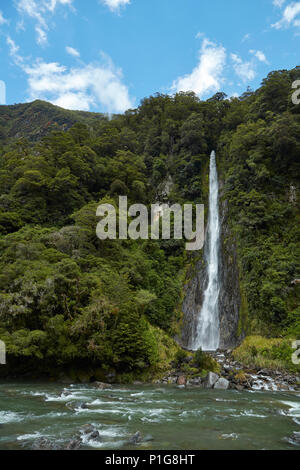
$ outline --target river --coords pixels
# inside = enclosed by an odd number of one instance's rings
[[[300,394],[295,392],[220,391],[191,388],[181,389],[175,386],[142,385],[138,386],[113,386],[112,389],[99,390],[91,385],[69,385],[42,383],[0,383],[0,449],[30,449],[44,437],[48,442],[63,445],[76,436],[80,436],[82,443],[81,449],[118,449],[126,450],[137,449],[160,450],[213,450],[300,449]],[[100,437],[95,439],[84,433],[83,429],[88,423],[99,431]],[[138,430],[143,436],[142,442],[137,445],[129,444],[130,439]]]

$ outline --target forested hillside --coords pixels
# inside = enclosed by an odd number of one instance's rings
[[[83,122],[87,125],[106,119],[103,114],[92,113],[80,111],[75,111],[66,110],[42,101],[36,100],[35,102],[8,106],[0,106],[0,137],[2,142],[8,142],[12,139],[16,139],[25,138],[30,141],[37,141],[52,131],[67,130],[74,125],[77,121]]]
[[[237,245],[242,298],[241,319],[247,332],[264,335],[300,337],[300,284],[292,281],[300,278],[300,107],[292,103],[292,82],[300,78],[299,68],[271,73],[256,92],[249,90],[239,98],[229,99],[220,92],[207,101],[200,101],[195,94],[157,95],[143,100],[139,108],[111,118],[100,114],[66,111],[43,102],[0,107],[0,338],[6,343],[11,364],[16,371],[38,370],[51,373],[58,368],[73,367],[104,371],[135,372],[158,370],[172,360],[178,348],[173,339],[180,327],[183,286],[197,256],[184,251],[184,241],[100,241],[96,236],[96,208],[100,203],[109,202],[117,207],[119,195],[127,195],[130,203],[153,203],[164,198],[172,203],[206,203],[208,191],[208,164],[210,151],[216,149],[220,178],[223,183],[223,197],[228,203],[231,233]],[[170,189],[168,196],[163,195],[167,185]]]

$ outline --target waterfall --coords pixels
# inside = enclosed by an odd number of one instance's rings
[[[219,191],[218,178],[216,164],[216,156],[214,150],[210,157],[210,181],[209,204],[208,233],[208,242],[205,253],[206,257],[208,284],[204,294],[204,299],[201,311],[199,313],[197,328],[193,340],[193,349],[196,350],[200,348],[205,351],[213,351],[218,349],[220,340],[219,321],[219,298],[220,290],[219,267],[219,248],[220,232],[219,209]]]

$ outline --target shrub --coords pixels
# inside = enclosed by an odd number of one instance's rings
[[[179,349],[176,354],[175,357],[175,362],[177,367],[180,367],[184,362],[188,355],[188,354],[185,350],[181,349]]]
[[[196,352],[194,356],[194,364],[201,370],[205,370],[215,372],[219,372],[220,367],[218,363],[215,361],[213,357],[206,353],[201,350],[203,349],[199,348]]]

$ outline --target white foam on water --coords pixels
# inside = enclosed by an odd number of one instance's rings
[[[89,397],[80,393],[82,392],[73,392],[67,395],[63,395],[59,396],[55,395],[46,395],[45,401],[48,402],[68,402],[71,400],[88,400],[91,398]]]
[[[282,403],[290,408],[288,412],[285,413],[286,415],[297,418],[300,418],[300,402],[281,401],[281,403]]]
[[[159,408],[159,409],[155,409],[149,410],[144,409],[142,410],[146,412],[146,413],[151,415],[151,416],[155,414],[160,414],[160,415],[164,414],[170,410]]]
[[[153,418],[144,417],[140,419],[142,422],[153,423],[171,422],[173,421],[172,419],[168,418],[153,417]]]
[[[223,434],[222,433],[221,438],[226,440],[229,439],[234,440],[238,439],[239,435],[235,433],[230,433],[232,434]]]
[[[105,405],[117,405],[119,400],[117,399],[114,401],[110,401],[98,399],[96,399],[91,402],[87,404],[90,406]]]
[[[223,402],[232,403],[237,402],[240,400],[232,399],[228,399],[216,398],[215,401],[219,402]]]
[[[36,432],[32,434],[25,434],[17,437],[17,440],[20,441],[26,440],[27,441],[34,440],[46,437],[46,436],[42,434],[37,431],[38,432]]]
[[[251,409],[251,411],[246,411],[242,412],[240,416],[245,416],[250,417],[261,418],[263,419],[268,417],[266,415],[262,415],[254,413]]]
[[[87,436],[82,436],[82,443],[87,446],[90,447],[98,449],[106,449],[104,448],[111,449],[116,449],[114,448],[120,449],[126,442],[125,440],[115,441],[100,441],[92,439],[90,439],[87,434]]]
[[[202,408],[187,410],[180,412],[179,417],[186,418],[186,417],[197,416],[197,417],[200,416],[204,415],[211,410],[209,407],[202,407]],[[216,414],[217,416],[217,413]]]
[[[269,377],[264,377],[264,380],[257,378],[257,376],[250,376],[255,380],[252,385],[252,389],[254,390],[261,391],[259,390],[268,391],[278,391],[278,387],[276,383]]]
[[[101,436],[106,437],[119,437],[123,436],[127,434],[126,431],[122,430],[119,428],[110,428],[104,429],[100,427],[101,428],[98,428],[99,431]]]
[[[65,416],[66,416],[70,413],[64,412],[51,412],[49,413],[41,416],[38,418],[55,418]]]
[[[19,422],[24,420],[24,416],[23,416],[19,413],[8,411],[0,411],[0,424],[4,424],[8,423]]]
[[[250,411],[244,410],[246,411],[243,411],[238,414],[232,414],[229,416],[234,417],[250,417],[263,419],[267,418],[267,416],[254,413],[253,410],[248,410]]]
[[[125,410],[117,409],[119,410],[111,409],[101,409],[95,408],[97,409],[83,408],[75,408],[74,412],[75,411],[77,413],[84,413],[89,414],[89,413],[108,414],[121,414],[123,415],[127,413],[128,411],[129,410]]]
[[[146,409],[137,410],[143,414],[143,415],[147,415],[140,418],[143,422],[157,423],[164,422],[171,422],[172,420],[171,418],[166,416],[169,414],[170,410],[164,409],[152,409],[148,410]]]
[[[31,392],[23,391],[25,392],[21,392],[20,395],[24,395],[36,397],[46,397],[48,394],[44,392],[37,392],[29,391]]]

